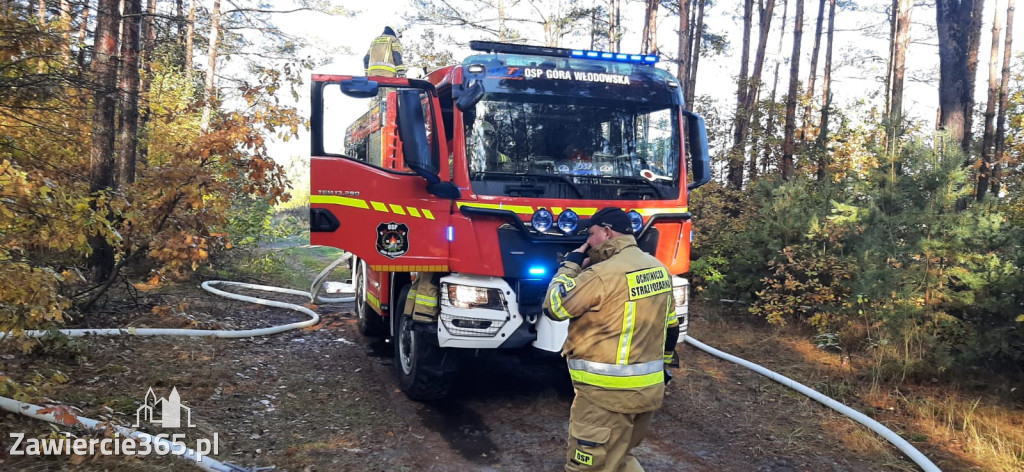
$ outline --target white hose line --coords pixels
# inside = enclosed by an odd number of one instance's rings
[[[309,294],[311,300],[315,299],[319,303],[340,303],[353,302],[355,297],[345,297],[335,298],[321,297],[318,293],[329,275],[338,265],[352,258],[352,253],[346,252],[341,256],[322,270],[313,280]],[[356,271],[353,270],[351,275],[354,277]]]
[[[301,296],[311,298],[310,292],[270,286],[217,280],[205,282],[201,285],[203,289],[225,298],[296,311],[308,315],[309,320],[264,328],[241,330],[213,330],[158,328],[110,328],[62,329],[57,331],[69,337],[79,337],[88,335],[111,336],[120,335],[143,336],[176,336],[199,337],[240,338],[270,335],[314,325],[319,322],[319,316],[315,311],[298,304],[268,300],[228,292],[212,287],[216,285],[229,286]],[[23,333],[25,337],[36,338],[43,337],[52,331],[30,330]],[[337,303],[354,301],[354,297],[326,299],[318,297],[320,303]],[[10,333],[0,333],[0,340],[6,338]]]
[[[88,418],[77,416],[74,418],[88,429],[104,432],[109,427],[122,436],[131,437],[141,442],[147,442],[155,448],[158,443],[162,445],[163,450],[179,452],[184,451],[180,454],[170,454],[175,457],[192,462],[198,467],[206,471],[215,472],[228,472],[240,470],[239,468],[224,464],[208,456],[200,456],[195,450],[188,448],[181,443],[177,443],[139,431],[133,431],[125,427],[109,423],[104,423]],[[33,418],[64,426],[73,426],[57,419],[52,413],[39,413],[43,407],[18,401],[5,397],[0,396],[0,408],[11,412],[21,414]]]
[[[707,353],[750,369],[770,379],[799,392],[810,398],[823,404],[865,426],[883,437],[895,446],[926,472],[942,472],[939,468],[918,450],[894,432],[873,419],[800,383],[765,368],[759,365],[721,351],[702,343],[687,335],[684,341]]]

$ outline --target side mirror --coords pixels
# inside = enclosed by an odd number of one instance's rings
[[[371,81],[364,77],[355,77],[341,82],[341,91],[346,95],[355,98],[372,98],[377,96],[379,92],[379,86],[377,82]]]
[[[460,111],[465,112],[474,108],[477,103],[481,100],[484,94],[484,86],[477,80],[472,80],[468,85],[464,85],[456,102],[456,106]]]
[[[438,166],[433,162],[430,143],[428,142],[424,112],[421,100],[421,92],[416,89],[402,89],[397,91],[398,111],[398,131],[402,142],[405,164],[417,174],[427,180],[429,185],[440,183]]]
[[[687,110],[683,110],[683,114],[687,121],[687,140],[689,144],[690,156],[690,167],[693,173],[694,181],[688,184],[687,189],[689,191],[699,187],[709,182],[711,178],[710,163],[707,134],[704,120],[702,116]]]

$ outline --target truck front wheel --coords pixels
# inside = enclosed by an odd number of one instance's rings
[[[429,334],[420,329],[414,329],[414,323],[411,317],[404,315],[406,299],[411,286],[406,285],[401,290],[395,304],[394,320],[397,324],[393,342],[395,349],[395,364],[400,388],[411,400],[424,401],[436,400],[445,397],[457,372],[457,361],[455,353],[448,349],[440,348],[434,340],[428,338]],[[436,340],[436,330],[433,334]]]

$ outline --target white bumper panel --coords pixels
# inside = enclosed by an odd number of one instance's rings
[[[688,331],[689,318],[688,320],[689,292],[689,283],[688,279],[676,276],[672,276],[674,293],[682,287],[686,292],[685,300],[680,304],[680,300],[676,299],[676,311],[679,323],[680,330],[677,344],[683,344]]]
[[[535,347],[542,350],[553,352],[560,352],[567,337],[569,321],[555,321],[550,319],[545,316],[540,316],[536,324],[537,334],[537,339],[531,344]]]
[[[459,308],[441,303],[438,327],[438,343],[442,347],[485,349],[497,349],[525,322],[520,314],[515,294],[506,281],[498,277],[478,276],[454,273],[440,279],[442,290],[446,283],[485,288],[500,289],[504,302],[505,310],[497,310],[478,308]],[[487,325],[487,328],[477,328],[469,327],[470,324]],[[495,327],[500,326],[495,333]]]

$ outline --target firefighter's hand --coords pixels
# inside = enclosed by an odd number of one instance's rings
[[[580,253],[585,255],[589,251],[590,247],[588,243],[585,243],[572,252]],[[586,257],[580,265],[582,268],[586,268],[590,263],[590,258]]]
[[[673,377],[669,369],[665,368],[664,371],[664,381],[665,385],[667,385],[672,381]]]

